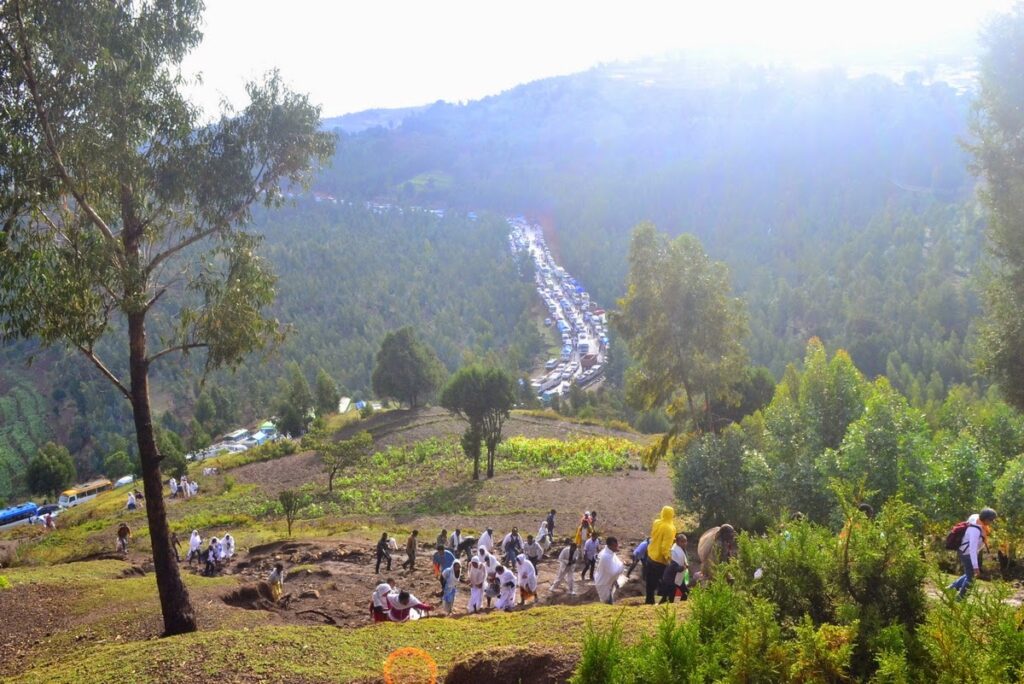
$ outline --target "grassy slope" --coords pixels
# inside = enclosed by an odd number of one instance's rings
[[[571,607],[544,607],[515,613],[456,619],[428,619],[402,625],[384,624],[349,631],[330,627],[261,626],[243,625],[159,640],[94,643],[74,653],[75,679],[80,682],[106,681],[165,682],[171,665],[193,663],[185,670],[197,672],[224,682],[259,680],[293,682],[345,681],[380,676],[388,654],[400,647],[411,646],[425,650],[437,663],[442,673],[456,662],[477,651],[512,644],[572,645],[579,642],[589,621],[597,627],[608,626],[622,612],[620,608],[595,604]],[[68,663],[60,647],[35,659],[37,665],[13,681],[21,682],[61,682],[68,674]],[[656,609],[649,607],[633,607],[623,625],[629,639],[653,630]],[[686,610],[681,603],[675,610]],[[260,617],[254,613],[252,623]]]

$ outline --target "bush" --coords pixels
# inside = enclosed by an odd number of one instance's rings
[[[12,585],[7,577],[3,575],[0,575],[0,590],[5,590],[10,589]]]
[[[622,640],[621,614],[606,632],[599,632],[589,621],[585,632],[580,662],[571,680],[571,684],[605,684],[621,680],[620,666],[625,658],[627,652]]]

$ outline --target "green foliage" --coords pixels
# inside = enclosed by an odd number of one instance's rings
[[[1024,38],[1024,8],[1016,5],[1010,12],[993,18],[982,35],[983,51],[980,62],[979,88],[972,125],[975,166],[985,181],[982,197],[988,211],[988,237],[990,251],[994,257],[993,272],[985,290],[986,318],[979,334],[980,363],[983,369],[998,385],[1009,402],[1020,410],[1024,410],[1024,326],[1024,212],[1019,199],[1024,190],[1024,161],[1021,156],[1021,135],[1024,130],[1024,96],[1019,87],[1019,75],[1024,67],[1024,57],[1019,48]]]
[[[442,391],[440,405],[467,422],[475,434],[479,434],[487,449],[487,478],[493,477],[495,452],[501,440],[503,425],[515,403],[516,392],[513,380],[507,373],[499,368],[472,365],[461,368],[449,381]],[[474,461],[474,479],[479,479],[479,458]]]
[[[185,457],[184,446],[181,440],[175,433],[165,430],[157,430],[157,444],[158,450],[162,457],[160,464],[161,471],[164,475],[179,478],[187,473],[188,464]]]
[[[55,498],[59,492],[75,481],[76,475],[75,466],[68,450],[51,442],[42,446],[29,463],[27,471],[27,483],[31,491],[48,494]]]
[[[876,508],[891,497],[899,495],[905,500],[920,502],[925,500],[929,475],[927,466],[930,447],[928,428],[923,415],[910,407],[906,399],[891,387],[886,378],[880,378],[873,383],[871,396],[866,401],[863,415],[849,425],[838,452],[834,455],[836,471],[849,482],[865,482],[868,490],[873,492],[868,501]]]
[[[994,488],[994,495],[997,508],[1001,518],[1005,520],[1009,529],[1019,537],[1024,535],[1024,453],[1008,463],[1003,473],[995,483]]]
[[[353,467],[369,455],[373,446],[373,437],[368,431],[362,430],[350,438],[333,442],[329,441],[319,446],[324,469],[328,477],[328,492],[333,492],[333,483],[336,476],[342,469]]]
[[[653,224],[645,223],[635,227],[630,250],[630,267],[626,296],[619,301],[619,311],[614,313],[612,322],[625,341],[636,364],[628,374],[627,385],[634,407],[645,410],[667,405],[672,416],[683,416],[685,404],[695,428],[710,430],[714,427],[710,417],[696,411],[695,402],[701,395],[709,407],[711,401],[735,402],[739,399],[733,388],[742,375],[747,354],[741,343],[748,331],[746,310],[740,300],[729,298],[730,288],[728,270],[723,263],[711,261],[696,237],[685,235],[673,240],[657,232]],[[651,455],[654,462],[665,453],[656,449]]]
[[[637,444],[624,439],[608,437],[584,437],[570,440],[543,438],[512,437],[504,442],[499,449],[499,454],[510,470],[530,470],[543,477],[553,473],[565,477],[581,476],[599,473],[609,473],[622,470],[638,455],[640,448]]]
[[[11,583],[6,576],[0,574],[0,590],[6,590],[11,588]]]
[[[990,501],[993,491],[993,479],[987,468],[992,459],[981,446],[969,430],[965,430],[944,445],[934,456],[933,468],[937,474],[932,488],[934,505],[925,508],[941,520],[964,520],[971,512],[979,510]]]
[[[290,363],[287,368],[288,376],[288,382],[282,381],[277,412],[277,426],[282,433],[297,437],[305,433],[313,418],[312,413],[314,406],[313,397],[305,377],[297,363]]]
[[[372,378],[373,389],[377,396],[394,398],[414,408],[423,400],[429,398],[444,379],[444,368],[434,351],[418,339],[412,327],[408,326],[385,335],[377,356]]]
[[[619,680],[619,668],[625,656],[626,649],[622,639],[621,614],[620,617],[605,630],[598,630],[589,621],[583,637],[583,645],[579,664],[571,680],[571,684],[602,684]]]
[[[211,459],[211,463],[224,470],[228,470],[252,463],[267,461],[294,454],[297,450],[296,441],[285,439],[280,439],[247,450],[243,452],[232,454],[223,454]]]
[[[136,472],[136,467],[128,455],[123,451],[117,451],[108,455],[104,462],[104,472],[107,477],[112,480],[116,480],[123,476]]]
[[[688,509],[698,514],[702,528],[729,523],[741,528],[762,529],[769,521],[774,503],[771,496],[772,474],[762,454],[748,446],[746,436],[740,426],[730,426],[720,435],[709,433],[693,439],[684,445],[678,443],[672,455],[673,479],[677,499],[685,504]]]
[[[315,406],[318,416],[322,416],[337,411],[340,398],[340,394],[336,384],[329,374],[321,367],[317,372],[316,381],[316,395]]]
[[[29,384],[12,372],[0,374],[0,387],[10,384],[10,389],[4,394],[0,389],[0,503],[28,493],[26,474],[27,465],[38,449],[51,437],[50,422],[46,417],[46,400]]]
[[[300,510],[310,503],[308,497],[300,494],[292,490],[284,490],[279,493],[278,498],[282,511],[285,516],[287,523],[288,536],[291,537],[292,531],[292,526]]]

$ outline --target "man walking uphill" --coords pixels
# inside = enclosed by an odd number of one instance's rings
[[[990,508],[983,508],[979,514],[972,515],[967,521],[962,540],[957,549],[958,557],[964,574],[948,587],[957,590],[959,599],[963,599],[974,580],[980,573],[979,557],[981,546],[987,543],[991,525],[997,517],[996,511]]]
[[[645,604],[655,604],[655,595],[665,570],[671,558],[671,549],[676,537],[676,528],[674,522],[674,509],[670,506],[664,506],[659,517],[652,525],[647,551],[648,560],[644,568],[645,590]]]

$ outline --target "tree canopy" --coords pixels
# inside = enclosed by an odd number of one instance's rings
[[[1010,13],[996,16],[983,33],[983,54],[973,123],[975,168],[985,181],[981,194],[988,211],[988,246],[994,258],[993,270],[985,292],[986,318],[980,333],[980,359],[982,367],[998,385],[1009,401],[1020,410],[1024,410],[1024,251],[1024,204],[1020,201],[1024,193],[1024,92],[1019,85],[1024,69],[1024,6],[1017,5]]]
[[[454,374],[442,391],[440,402],[442,406],[470,424],[462,440],[463,448],[474,460],[474,479],[479,479],[479,443],[482,439],[487,451],[487,478],[494,477],[494,460],[496,449],[501,440],[503,425],[515,403],[516,395],[514,382],[506,372],[498,368],[472,365],[462,368]],[[477,446],[473,447],[474,439]]]
[[[75,466],[68,450],[62,446],[49,442],[39,449],[37,453],[28,463],[27,478],[31,491],[50,495],[55,499],[60,492],[74,482],[76,475]]]
[[[258,252],[259,239],[244,230],[254,204],[280,205],[283,184],[307,184],[311,168],[333,154],[334,137],[319,130],[319,109],[304,96],[291,92],[275,72],[247,87],[250,104],[240,111],[225,111],[212,124],[185,98],[181,61],[201,40],[202,3],[198,0],[48,2],[44,0],[11,0],[0,5],[0,300],[0,339],[34,338],[46,345],[61,343],[79,351],[131,405],[141,464],[157,582],[166,634],[195,630],[195,616],[170,547],[149,391],[150,368],[168,355],[204,351],[206,367],[232,366],[282,333],[279,324],[262,313],[274,296],[274,277]],[[103,358],[98,349],[104,336],[121,338],[119,353]]]
[[[697,429],[714,430],[710,409],[712,401],[739,402],[733,387],[744,378],[747,356],[742,343],[748,332],[745,306],[739,299],[731,298],[728,271],[724,264],[710,260],[695,237],[687,235],[671,240],[648,222],[635,227],[630,252],[630,268],[626,295],[618,302],[619,310],[613,313],[612,321],[626,342],[635,363],[627,375],[627,391],[635,406],[643,411],[666,405],[679,424],[686,415]],[[651,452],[655,462],[663,450]],[[703,398],[702,408],[697,409],[696,401]]]
[[[412,327],[407,326],[385,335],[377,356],[372,378],[373,389],[378,396],[394,398],[414,408],[437,389],[444,377],[444,369],[435,352],[418,339]]]

